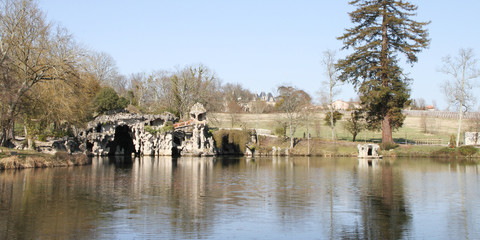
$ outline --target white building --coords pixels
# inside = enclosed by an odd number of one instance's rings
[[[336,110],[343,110],[343,111],[351,109],[357,109],[361,108],[360,103],[358,102],[348,102],[341,100],[335,100],[332,104],[333,109]]]

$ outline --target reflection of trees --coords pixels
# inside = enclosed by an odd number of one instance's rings
[[[374,239],[397,239],[401,238],[405,229],[411,218],[406,207],[403,190],[403,180],[401,174],[395,171],[390,164],[385,163],[375,168],[361,167],[358,171],[358,188],[360,192],[361,225],[360,229],[356,229],[361,238]]]
[[[280,222],[286,226],[293,228],[295,224],[301,223],[303,218],[305,219],[311,216],[310,210],[314,204],[312,197],[313,188],[316,183],[310,181],[310,177],[308,171],[310,158],[276,158],[272,160],[273,174],[271,181],[275,184],[274,194],[275,198],[276,213]]]
[[[213,238],[217,233],[224,234],[248,231],[258,237],[268,237],[338,239],[344,238],[377,239],[395,239],[405,237],[417,237],[414,231],[425,231],[422,226],[414,228],[408,226],[412,220],[411,215],[420,216],[417,220],[430,212],[418,212],[432,206],[438,219],[434,225],[448,230],[448,236],[464,236],[475,233],[478,192],[478,166],[467,167],[449,164],[442,165],[423,161],[396,161],[394,166],[382,162],[374,166],[361,166],[353,159],[285,158],[179,158],[146,157],[125,163],[125,159],[93,159],[91,166],[68,168],[5,171],[0,173],[0,239],[65,238],[114,238],[161,236],[167,238]],[[415,198],[420,193],[420,198]]]
[[[79,167],[74,169],[70,168],[44,169],[30,169],[19,171],[7,171],[0,174],[0,222],[0,239],[34,239],[38,238],[55,239],[90,238],[88,230],[95,227],[95,221],[91,221],[99,218],[102,212],[113,211],[115,207],[106,195],[104,199],[92,198],[90,192],[98,187],[97,182],[92,182],[90,177],[92,173],[90,167]]]

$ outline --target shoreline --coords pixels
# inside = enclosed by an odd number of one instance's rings
[[[18,169],[37,168],[69,167],[72,166],[81,166],[90,164],[91,162],[90,158],[86,155],[82,153],[76,154],[71,155],[65,152],[58,152],[54,154],[49,154],[26,150],[20,150],[10,151],[3,149],[0,156],[0,170]]]
[[[58,152],[54,154],[43,153],[30,150],[17,150],[3,149],[0,153],[0,170],[17,169],[38,168],[66,167],[87,165],[91,164],[91,157],[83,153],[69,154],[66,152]],[[278,142],[272,146],[272,143],[259,146],[258,150],[253,155],[237,154],[218,154],[215,156],[234,156],[257,157],[271,157],[276,156],[283,157],[287,156],[296,157],[312,157],[335,158],[339,157],[348,158],[357,158],[358,156],[356,145],[360,142],[347,142],[339,141],[335,142],[325,141],[313,141],[309,154],[307,154],[304,141],[300,141],[292,150],[289,150],[287,155],[284,151],[275,154],[268,150],[280,143]],[[480,151],[471,156],[464,156],[456,149],[445,151],[448,147],[442,146],[420,145],[401,145],[391,150],[382,150],[378,153],[385,158],[423,158],[436,159],[454,162],[467,161],[480,162]]]

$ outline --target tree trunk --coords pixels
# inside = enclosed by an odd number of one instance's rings
[[[382,122],[382,143],[394,143],[393,141],[392,132],[389,115],[387,114]]]
[[[331,105],[330,114],[330,123],[331,127],[332,141],[336,140],[335,139],[334,124],[334,116],[333,105]]]
[[[26,138],[27,144],[27,149],[32,150],[33,150],[33,144],[32,137],[29,136],[28,131],[26,126],[26,122],[24,125],[25,140]]]
[[[462,105],[460,105],[458,126],[457,133],[456,143],[456,147],[459,147],[460,137],[461,130],[462,124],[463,112]]]
[[[15,120],[12,120],[11,128],[9,136],[10,139],[15,140]]]
[[[292,141],[294,141],[292,127],[292,123],[290,120],[290,127],[289,125],[290,133],[290,149],[293,149],[294,142]]]
[[[307,156],[311,155],[310,154],[310,140],[309,125],[309,120],[307,115],[306,127],[307,133]]]
[[[463,106],[465,99],[465,74],[466,68],[465,70],[465,65],[463,65],[462,72],[461,92],[460,104],[459,109],[459,121],[458,126],[456,143],[456,147],[459,147],[460,135],[462,123],[463,113]]]
[[[382,46],[380,60],[381,67],[382,71],[381,76],[382,86],[387,87],[390,80],[387,74],[388,62],[388,44],[387,13],[386,6],[383,6],[383,11],[382,34]],[[387,113],[382,122],[382,143],[393,143],[392,132],[389,113]]]
[[[7,145],[7,132],[5,127],[2,127],[0,139],[0,144],[3,148],[4,147]]]
[[[2,121],[2,127],[0,139],[0,144],[1,146],[5,147],[7,146],[10,139],[12,139],[13,135],[13,121],[11,118],[5,119],[7,120]]]

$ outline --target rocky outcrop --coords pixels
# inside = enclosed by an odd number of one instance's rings
[[[133,154],[138,155],[164,156],[179,155],[195,155],[201,156],[212,155],[215,153],[213,139],[208,136],[208,130],[206,112],[201,104],[196,104],[192,109],[191,116],[193,117],[188,121],[183,123],[180,127],[176,127],[177,118],[170,113],[165,113],[161,115],[151,115],[128,113],[119,113],[100,116],[89,123],[87,128],[80,134],[79,138],[83,140],[82,148],[89,153],[100,156],[111,155],[129,155]]]
[[[464,144],[467,145],[480,145],[480,132],[465,132],[464,135]]]
[[[376,158],[381,157],[378,153],[378,151],[380,148],[378,144],[359,144],[357,145],[358,153],[358,157],[361,158],[366,158],[371,157]]]

